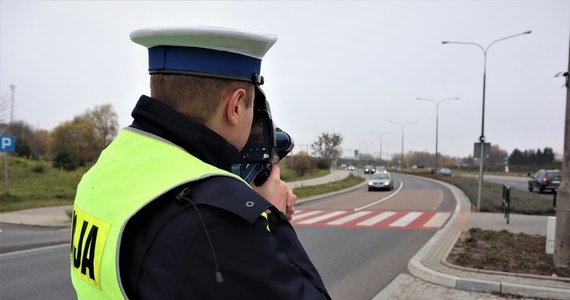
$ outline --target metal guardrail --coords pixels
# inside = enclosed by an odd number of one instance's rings
[[[510,218],[510,193],[511,187],[505,184],[503,185],[502,198],[502,208],[504,215],[506,219],[506,224],[509,224]]]

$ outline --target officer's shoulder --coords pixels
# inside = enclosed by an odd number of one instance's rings
[[[272,205],[266,199],[262,197],[243,182],[237,179],[227,176],[214,176],[199,181],[189,187],[192,196],[192,200],[197,204],[210,205],[236,214],[252,222],[263,212]]]

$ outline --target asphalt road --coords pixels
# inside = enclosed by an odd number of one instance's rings
[[[1,268],[0,279],[0,298],[3,300],[19,300],[24,299],[31,300],[36,299],[41,300],[72,299],[76,299],[74,290],[71,285],[69,266],[69,246],[65,243],[64,245],[52,246],[1,254],[0,255],[0,264]]]
[[[382,217],[377,213],[395,213],[385,220],[393,223],[398,220],[398,215],[405,216],[427,212],[451,212],[454,208],[455,202],[448,190],[437,184],[416,177],[394,174],[397,179],[395,189],[391,192],[368,192],[366,186],[355,191],[298,206],[299,215],[313,211],[323,211],[330,216],[338,212],[344,212],[328,222],[324,221],[309,225],[300,223],[309,218],[302,218],[293,221],[302,242],[322,276],[333,299],[371,299],[400,274],[408,273],[407,266],[409,260],[436,233],[436,228],[427,229],[416,226],[393,227],[385,223],[373,228],[363,228],[356,225],[359,220],[364,222],[368,216]],[[340,218],[348,218],[353,212],[369,213],[353,222],[343,223],[347,226],[327,226]],[[403,186],[399,189],[402,182]]]

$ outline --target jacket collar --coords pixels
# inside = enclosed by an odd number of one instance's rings
[[[243,163],[238,150],[221,136],[207,127],[185,116],[166,105],[148,96],[142,95],[139,99],[135,107],[132,112],[133,122],[130,126],[153,134],[161,137],[181,147],[194,156],[203,161],[214,166],[227,171],[231,171],[231,165],[235,163]]]

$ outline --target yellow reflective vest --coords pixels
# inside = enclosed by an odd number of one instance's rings
[[[118,258],[122,233],[129,219],[147,204],[173,188],[189,182],[215,175],[229,176],[242,180],[236,175],[202,162],[179,147],[157,136],[131,128],[120,130],[119,135],[102,153],[98,161],[83,177],[78,185],[72,217],[70,260],[71,266],[71,279],[79,299],[117,299],[126,298],[120,279]]]

